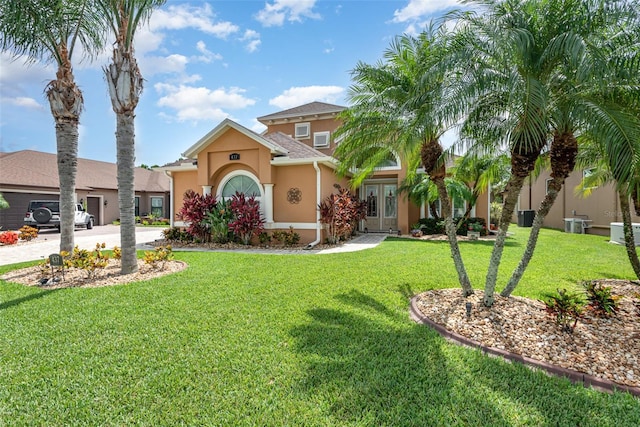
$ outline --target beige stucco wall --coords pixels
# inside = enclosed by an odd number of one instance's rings
[[[285,166],[274,167],[275,171],[274,174],[276,178],[273,189],[274,222],[316,222],[316,172],[312,164],[305,165]],[[295,188],[299,189],[301,193],[301,198],[299,203],[292,203],[287,200],[288,191]]]
[[[198,184],[198,174],[196,170],[190,170],[188,171],[172,172],[174,201],[174,216],[173,221],[179,221],[181,220],[177,217],[178,213],[182,207],[184,194],[188,190],[192,190],[197,193],[202,194],[202,188]]]
[[[573,172],[567,179],[553,206],[545,219],[544,226],[560,229],[564,229],[564,218],[585,218],[585,214],[592,221],[589,233],[604,235],[610,235],[610,222],[622,222],[618,196],[612,185],[601,186],[593,190],[590,196],[584,197],[575,193],[576,188],[581,183],[583,170]],[[534,182],[532,186],[524,185],[520,195],[520,209],[532,209],[537,210],[545,195],[546,187],[546,180],[550,178],[550,171],[544,171]],[[634,213],[632,208],[632,223],[640,222],[640,217]]]

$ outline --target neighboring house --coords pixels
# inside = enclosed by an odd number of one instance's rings
[[[9,209],[0,210],[0,225],[4,230],[20,228],[30,200],[56,200],[59,196],[59,182],[56,154],[27,150],[0,154],[0,191],[10,205]],[[119,218],[117,176],[116,164],[79,158],[77,167],[76,186],[76,202],[86,204],[87,210],[95,216],[95,225],[102,225],[110,223]],[[168,217],[169,187],[169,179],[164,172],[154,171],[136,167],[135,173],[136,215],[147,215],[152,214],[159,217]]]
[[[622,218],[618,194],[611,184],[591,189],[591,194],[587,197],[581,196],[580,191],[581,182],[584,175],[591,171],[587,170],[576,170],[570,174],[544,222],[543,226],[571,231],[571,224],[577,219],[573,231],[610,236],[611,223],[622,223]],[[522,189],[519,198],[518,211],[537,210],[546,193],[548,183],[551,179],[549,171],[544,171],[530,186],[525,184]],[[632,207],[632,223],[640,223],[640,217],[636,215]],[[584,229],[580,227],[585,224]]]
[[[160,167],[171,175],[171,216],[174,226],[184,226],[177,215],[182,206],[184,191],[191,190],[201,194],[212,194],[219,198],[230,198],[236,191],[255,195],[260,202],[266,230],[295,228],[303,243],[320,242],[324,239],[317,206],[325,198],[336,191],[335,185],[349,187],[348,178],[338,177],[335,172],[338,162],[332,155],[338,143],[333,136],[340,123],[336,116],[347,107],[318,102],[311,103],[257,118],[267,129],[264,133],[258,134],[227,118],[183,153],[186,159]],[[367,201],[367,218],[360,226],[360,230],[373,232],[409,233],[409,227],[425,215],[425,209],[411,204],[406,197],[398,195],[397,189],[406,175],[406,169],[396,157],[383,165],[357,189],[358,196]],[[487,202],[480,200],[478,212],[487,212]]]

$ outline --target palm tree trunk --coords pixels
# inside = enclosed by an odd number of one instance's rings
[[[130,114],[118,114],[116,135],[117,149],[117,163],[118,197],[120,217],[121,255],[121,274],[128,274],[136,272],[138,268],[137,264],[135,226],[135,197],[134,178],[135,160],[134,133],[134,116]]]
[[[74,246],[75,192],[77,169],[78,131],[79,118],[83,108],[83,100],[82,93],[75,82],[71,64],[66,46],[62,44],[58,46],[60,59],[60,65],[56,73],[56,79],[50,82],[45,90],[55,122],[56,133],[57,159],[60,193],[60,251],[72,252]]]
[[[61,121],[56,124],[57,160],[60,190],[60,251],[72,252],[74,245],[75,215],[75,189],[77,170],[78,122],[73,123]]]
[[[445,164],[442,160],[443,150],[441,145],[438,140],[431,140],[424,143],[421,147],[421,157],[422,163],[429,175],[432,182],[436,185],[441,203],[441,212],[445,221],[445,229],[449,242],[453,260],[463,292],[464,298],[474,293],[461,256],[458,244],[456,232],[456,228],[453,222],[452,214],[452,210],[445,182],[446,170]]]
[[[501,297],[509,297],[518,284],[532,257],[534,252],[543,222],[552,207],[563,184],[565,178],[554,178],[549,184],[547,193],[535,215],[530,234],[525,251],[518,265],[514,271],[506,287],[501,293]]]
[[[459,248],[456,232],[456,228],[452,216],[452,210],[449,197],[446,190],[446,185],[443,177],[435,177],[433,180],[437,187],[442,207],[442,212],[444,216],[445,226],[445,231],[449,241],[451,253],[458,276],[461,287],[463,291],[463,296],[466,297],[473,294],[474,292],[467,274]]]
[[[640,279],[640,261],[635,246],[635,241],[632,226],[630,210],[629,197],[622,191],[618,192],[623,220],[623,229],[626,251],[633,270],[637,278]]]
[[[552,179],[548,186],[548,190],[536,214],[526,248],[521,260],[512,275],[504,290],[502,291],[501,296],[508,297],[513,291],[519,282],[531,259],[535,250],[540,230],[546,216],[549,212],[555,201],[566,179],[574,168],[578,150],[578,144],[572,130],[566,130],[562,132],[556,131],[550,149],[551,172]]]
[[[526,176],[518,175],[512,175],[505,189],[506,195],[498,228],[498,232],[495,241],[491,256],[485,284],[485,295],[483,301],[484,305],[488,307],[492,306],[494,301],[494,295],[498,271],[510,222],[517,203],[518,197]]]

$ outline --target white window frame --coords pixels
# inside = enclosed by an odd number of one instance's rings
[[[330,145],[330,131],[324,131],[320,132],[314,132],[314,148],[328,148]],[[317,138],[322,136],[326,136],[326,143],[322,144],[318,144],[317,142]]]
[[[153,204],[154,200],[160,200],[161,204],[162,205],[158,208],[161,208],[162,214],[160,217],[164,217],[164,210],[165,208],[164,197],[160,196],[151,196],[150,199],[150,209],[148,213],[153,214],[154,207]],[[158,209],[157,205],[155,208]]]
[[[296,123],[295,126],[295,139],[309,139],[311,134],[310,129],[310,122],[305,122],[301,123]]]
[[[248,171],[242,170],[235,170],[226,175],[220,180],[220,184],[217,186],[216,197],[217,200],[227,200],[231,198],[225,198],[222,196],[222,192],[225,186],[229,180],[237,176],[243,175],[252,179],[257,185],[260,192],[260,196],[256,196],[255,200],[259,202],[260,207],[260,211],[263,217],[265,216],[265,207],[263,202],[265,199],[265,191],[263,186],[257,176]]]

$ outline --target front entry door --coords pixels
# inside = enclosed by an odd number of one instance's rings
[[[376,232],[389,232],[391,229],[394,233],[397,229],[397,184],[374,183],[376,184],[365,184],[364,186],[367,211],[366,221],[364,225],[369,231]]]

